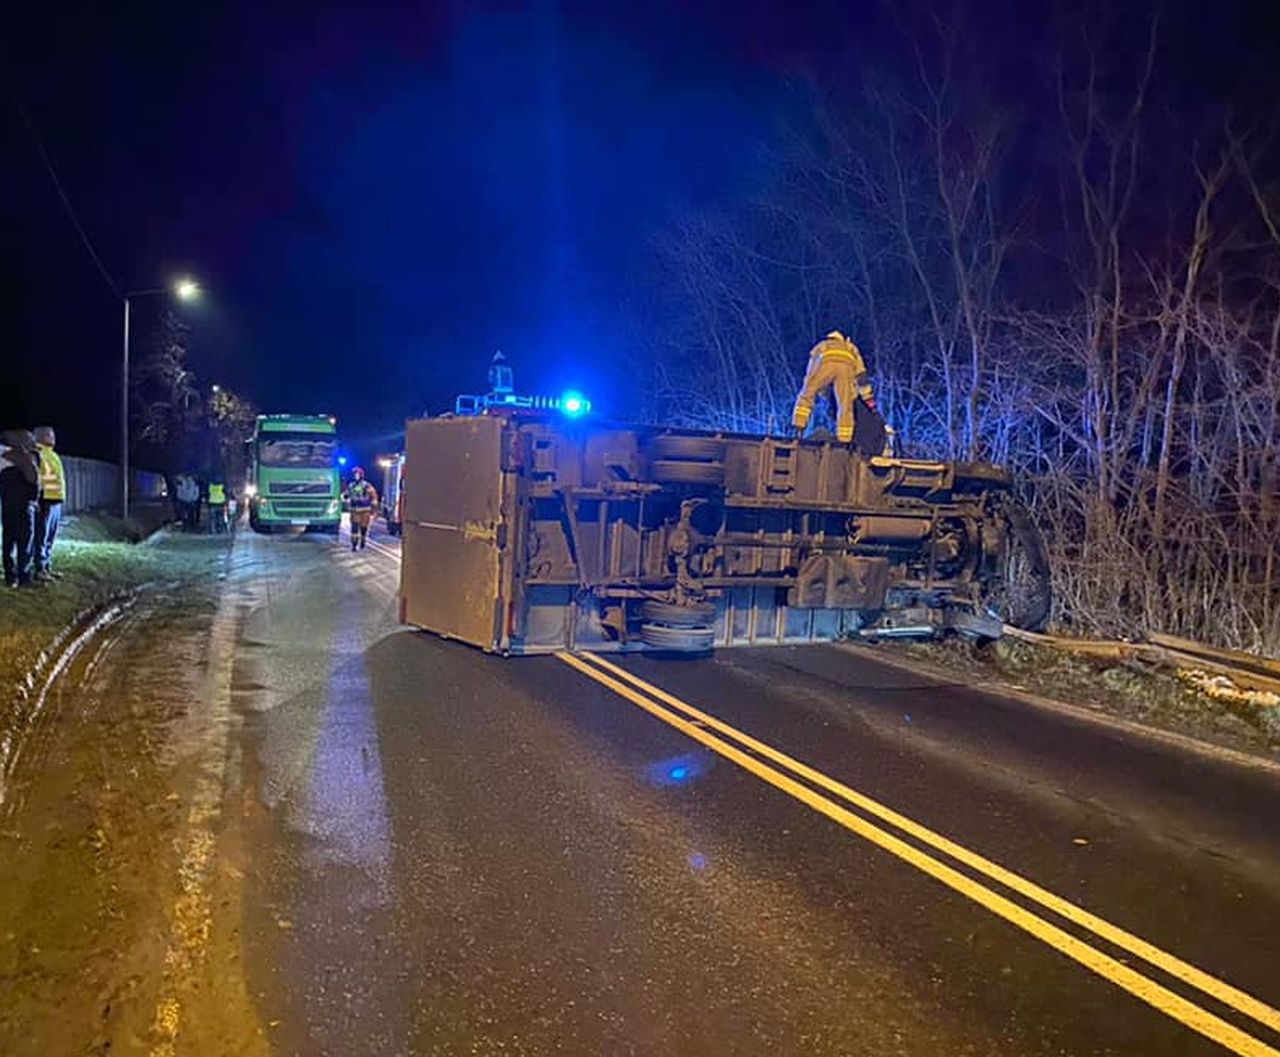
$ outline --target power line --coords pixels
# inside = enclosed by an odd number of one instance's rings
[[[80,222],[62,182],[25,106],[20,101],[15,101],[24,125],[32,140],[62,204],[69,220],[79,237],[87,253],[105,282],[117,298],[123,298],[123,291],[115,281],[101,259],[87,233]]]

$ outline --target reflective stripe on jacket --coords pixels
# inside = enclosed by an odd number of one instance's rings
[[[65,471],[60,456],[52,446],[39,444],[39,466],[43,500],[61,503],[65,498]]]
[[[349,488],[348,497],[351,510],[371,509],[374,505],[376,498],[376,492],[371,484],[366,481],[354,482]]]

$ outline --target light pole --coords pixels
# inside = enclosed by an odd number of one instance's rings
[[[129,517],[130,486],[129,441],[129,374],[131,303],[133,299],[148,296],[171,294],[184,301],[192,301],[200,295],[200,285],[190,278],[183,278],[176,281],[171,288],[162,287],[125,292],[123,296],[123,335],[122,348],[120,454],[120,503],[122,520]]]

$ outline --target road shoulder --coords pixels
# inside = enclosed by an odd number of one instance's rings
[[[0,1052],[9,1054],[138,1052],[161,1056],[175,1051],[170,1030],[175,971],[217,1012],[216,1044],[199,1052],[256,1053],[256,1031],[235,963],[239,951],[235,877],[193,870],[196,859],[216,860],[208,835],[218,839],[217,818],[199,784],[219,740],[210,736],[209,681],[219,666],[212,632],[218,619],[227,551],[224,541],[178,537],[126,555],[126,577],[100,580],[114,589],[57,646],[27,701],[0,822],[0,945]],[[83,579],[69,575],[49,602],[84,600]],[[201,1026],[201,1016],[191,1013],[187,1024]],[[199,836],[192,819],[206,820]]]
[[[1053,670],[1036,675],[1023,669],[1017,679],[1003,674],[1000,667],[966,644],[865,644],[840,642],[839,649],[942,684],[961,680],[968,688],[1082,721],[1242,767],[1280,774],[1280,742],[1188,690],[1179,707],[1162,707],[1151,692],[1134,694],[1126,684],[1161,680],[1160,692],[1167,698],[1178,693],[1168,685],[1175,678],[1132,670],[1108,677],[1108,669],[1100,669],[1096,679],[1056,680]]]

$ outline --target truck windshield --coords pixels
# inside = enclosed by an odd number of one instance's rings
[[[258,460],[260,465],[266,467],[329,468],[334,467],[337,443],[335,436],[303,432],[279,432],[260,435],[258,445]]]

